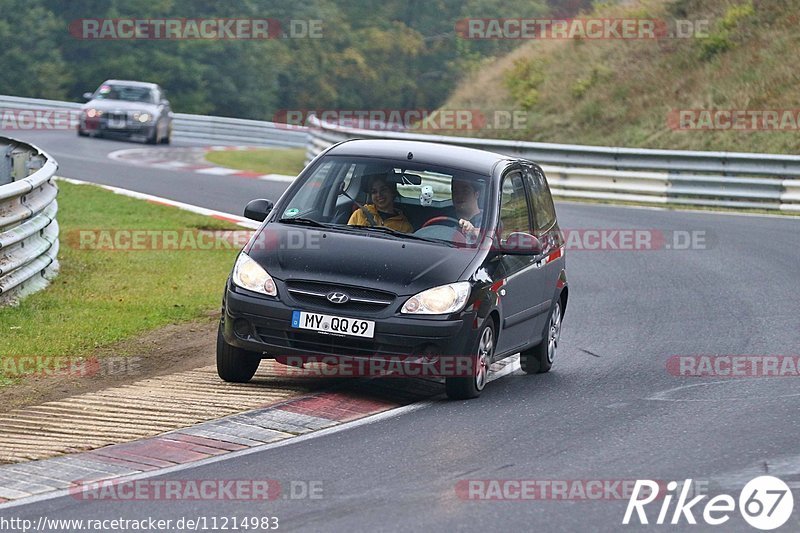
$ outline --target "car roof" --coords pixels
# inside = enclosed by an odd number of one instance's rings
[[[330,149],[326,154],[340,156],[340,155],[383,158],[398,160],[406,160],[409,152],[413,153],[413,161],[454,168],[490,175],[498,162],[509,162],[515,159],[508,156],[487,151],[445,144],[428,142],[397,140],[380,140],[354,139],[339,144]]]
[[[154,83],[128,80],[120,80],[112,79],[104,81],[101,85],[114,84],[118,84],[138,87],[153,88],[158,88],[158,85]]]

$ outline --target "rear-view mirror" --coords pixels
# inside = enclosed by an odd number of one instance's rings
[[[421,185],[422,181],[421,176],[415,174],[401,173],[398,178],[398,183],[402,185]]]

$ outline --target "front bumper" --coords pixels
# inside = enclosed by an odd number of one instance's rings
[[[142,135],[147,136],[151,135],[155,126],[154,122],[142,123],[137,121],[127,120],[123,127],[109,127],[108,122],[104,117],[89,119],[91,118],[81,117],[80,122],[80,130],[88,133],[129,136],[132,135]]]
[[[358,315],[317,310],[301,304],[297,305],[272,298],[259,296],[234,286],[228,281],[223,304],[222,332],[227,343],[245,350],[261,353],[263,358],[273,358],[283,356],[344,356],[356,358],[372,358],[422,355],[429,356],[445,355],[452,356],[469,354],[477,335],[476,311],[468,309],[458,314],[445,317],[404,317],[393,315],[389,317],[378,317],[367,314]],[[302,310],[375,321],[374,337],[370,339],[326,334],[290,327],[293,310]]]

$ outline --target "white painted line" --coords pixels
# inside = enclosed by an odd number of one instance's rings
[[[123,196],[154,202],[174,207],[201,215],[227,219],[240,226],[251,229],[256,229],[260,227],[260,223],[245,218],[240,216],[200,207],[156,196],[111,186],[97,184],[69,178],[57,177],[58,181],[59,180],[78,185],[91,185],[96,186]]]
[[[658,211],[665,212],[684,212],[700,214],[706,214],[714,216],[720,215],[735,216],[760,217],[767,218],[792,219],[796,220],[800,219],[797,215],[781,214],[777,213],[773,214],[747,213],[745,212],[741,213],[709,209],[692,209],[686,206],[676,207],[645,206],[616,204],[609,202],[588,202],[572,201],[554,196],[554,200],[556,204],[566,204],[578,206],[586,206],[588,205],[601,207]]]
[[[489,366],[490,372],[488,382],[490,382],[510,374],[518,370],[521,370],[521,368],[518,355],[515,355],[505,361],[503,361],[507,363],[496,372],[491,370],[491,368],[494,364]]]
[[[138,155],[151,153],[153,149],[136,148],[134,149],[123,149],[111,152],[106,156],[110,159],[115,160],[122,160],[130,162],[135,162],[136,160],[128,159],[128,156]]]
[[[180,161],[170,161],[166,162],[162,162],[151,166],[155,166],[163,168],[181,168],[189,166],[193,166],[193,164]]]
[[[229,175],[234,174],[241,171],[235,169],[220,167],[211,167],[207,168],[197,169],[193,172],[204,174],[215,175]]]

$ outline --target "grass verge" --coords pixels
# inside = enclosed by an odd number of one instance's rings
[[[60,182],[58,221],[61,227],[60,272],[49,288],[27,297],[16,307],[0,308],[0,360],[12,361],[15,356],[54,356],[83,357],[98,349],[165,325],[186,322],[202,317],[219,306],[222,289],[238,249],[232,244],[214,240],[211,249],[203,249],[185,236],[196,236],[199,230],[229,230],[235,226],[211,218],[114,194],[97,187]],[[149,249],[121,250],[96,249],[103,243],[103,235],[122,236],[117,230],[158,230],[156,235],[180,235],[178,246],[143,246]],[[19,377],[0,368],[0,387],[13,382]],[[99,236],[96,247],[79,242],[81,233]]]
[[[238,151],[214,151],[206,153],[206,159],[210,162],[223,167],[252,171],[267,174],[297,175],[304,167],[306,153],[305,148],[283,148],[273,149],[258,149]]]

